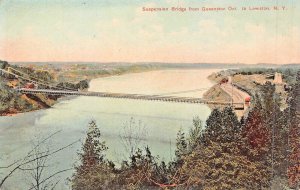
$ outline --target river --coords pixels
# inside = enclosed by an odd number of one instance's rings
[[[79,139],[84,140],[88,124],[91,120],[95,120],[101,131],[102,136],[109,148],[106,155],[107,158],[113,161],[118,165],[128,156],[126,148],[120,137],[130,130],[123,126],[129,126],[130,121],[135,122],[132,133],[138,133],[143,140],[139,143],[140,147],[144,147],[148,145],[153,155],[159,155],[159,160],[169,161],[174,158],[175,141],[176,135],[180,128],[187,133],[192,126],[192,118],[198,116],[204,122],[211,112],[207,105],[135,100],[105,98],[93,97],[74,97],[70,98],[63,98],[50,109],[42,110],[11,116],[0,117],[0,167],[9,164],[25,155],[33,146],[34,143],[52,133],[59,131],[46,146],[53,150],[64,146]],[[95,79],[90,82],[90,91],[134,93],[143,94],[171,94],[175,96],[201,97],[206,90],[214,84],[207,79],[208,75],[219,70],[213,69],[199,69],[197,70],[163,70],[129,74]],[[60,169],[72,168],[78,159],[77,154],[81,147],[81,143],[77,143],[69,148],[50,157],[46,175],[48,175]],[[6,181],[4,189],[23,189],[30,184],[29,177],[29,172],[17,172]],[[65,178],[70,177],[73,171],[68,171],[60,175],[60,182],[57,189],[67,189],[69,185]],[[10,170],[2,169],[0,172],[0,179]]]

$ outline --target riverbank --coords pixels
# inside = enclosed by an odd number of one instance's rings
[[[52,98],[47,98],[45,95],[39,94],[32,96],[34,95],[26,95],[24,94],[20,96],[20,100],[23,101],[28,102],[27,107],[19,108],[20,109],[11,107],[3,113],[0,113],[0,116],[14,116],[18,114],[23,113],[45,109],[49,108],[54,105],[57,101],[57,97],[53,96]]]
[[[238,118],[242,118],[247,112],[249,109],[249,104],[244,104],[245,100],[249,97],[251,97],[252,92],[251,94],[246,88],[241,87],[234,82],[233,83],[234,74],[233,74],[229,71],[222,71],[220,72],[211,74],[208,78],[212,81],[213,81],[218,84],[215,85],[205,93],[204,98],[207,99],[215,101],[224,102],[233,102],[231,103],[238,105],[236,104],[242,103],[244,107],[236,107],[235,105],[235,112],[238,117]],[[226,106],[222,105],[210,105],[211,110],[212,109],[217,108],[222,109]]]
[[[84,69],[72,70],[65,70],[62,68],[58,70],[39,68],[34,69],[29,67],[16,66],[8,64],[8,62],[2,61],[0,65],[2,69],[6,69],[10,67],[14,67],[19,68],[27,75],[35,75],[42,70],[43,73],[47,73],[49,82],[53,82],[60,83],[57,85],[72,88],[81,88],[83,80],[89,82],[93,79],[105,77],[116,76],[132,73],[137,73],[157,70],[160,68],[147,65],[132,65],[128,66],[105,69],[98,69],[100,70],[85,67]],[[57,103],[57,99],[61,96],[52,96],[40,94],[34,95],[24,95],[16,93],[12,88],[17,87],[21,83],[18,78],[14,79],[9,77],[0,76],[1,79],[0,84],[0,116],[13,116],[17,114],[27,112],[50,108]],[[88,83],[83,87],[88,89]],[[26,72],[23,71],[25,69]]]
[[[231,70],[222,71],[217,73],[213,73],[207,78],[212,81],[216,84],[205,93],[204,96],[205,99],[211,99],[217,101],[231,101],[230,93],[226,92],[222,87],[224,87],[223,81],[230,79],[234,87],[242,92],[247,93],[251,97],[252,101],[255,97],[255,95],[261,95],[261,87],[267,83],[275,84],[275,94],[279,97],[280,103],[280,107],[283,111],[287,106],[287,102],[289,91],[285,89],[285,85],[289,86],[293,83],[289,79],[288,75],[284,76],[280,81],[283,81],[280,83],[274,81],[274,76],[278,71],[274,71],[270,72],[269,70],[259,69],[252,70],[250,69],[235,69]],[[210,108],[221,108],[225,106],[210,106]],[[236,111],[237,114],[240,118],[241,114],[237,111]],[[286,72],[284,69],[280,71],[282,73]]]
[[[208,76],[208,79],[214,83],[216,83],[210,89],[203,94],[203,98],[206,99],[215,101],[226,102],[230,102],[232,97],[223,90],[222,89],[220,85],[220,81],[226,76],[224,76],[219,72],[217,73],[213,73]],[[208,105],[211,109],[218,108],[224,108],[224,105]]]
[[[146,72],[157,70],[162,70],[163,68],[158,66],[150,65],[146,64],[144,65],[140,65],[114,66],[110,67],[106,66],[102,66],[102,65],[98,67],[95,65],[79,65],[66,69],[61,69],[49,70],[49,72],[53,73],[56,79],[56,80],[64,82],[66,81],[71,82],[77,82],[83,80],[87,80],[89,81],[93,79],[105,77],[115,76],[133,73],[137,73]]]

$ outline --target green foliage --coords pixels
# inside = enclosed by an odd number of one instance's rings
[[[83,80],[81,81],[78,83],[77,83],[75,87],[78,89],[82,89],[81,90],[89,88],[89,84],[87,80]]]
[[[33,80],[39,80],[41,82],[55,82],[52,80],[54,80],[53,76],[47,71],[41,70],[36,70],[32,68],[28,67],[19,66],[15,65],[8,65],[11,67],[22,73],[19,73],[15,71],[13,71],[17,73],[15,74],[20,74],[25,77],[27,77]]]
[[[300,137],[300,105],[300,72],[299,70],[297,77],[297,83],[294,85],[289,102],[289,106],[286,111],[288,130],[288,136],[289,140],[288,145],[289,145],[288,160],[288,169],[287,174],[290,187],[292,187],[296,189],[300,189]]]
[[[292,109],[297,107],[295,104],[283,111],[280,110],[278,100],[275,93],[275,86],[268,83],[261,87],[261,94],[255,98],[255,103],[249,113],[243,128],[243,137],[245,137],[245,142],[248,149],[247,154],[251,161],[262,163],[265,167],[265,170],[268,171],[268,177],[270,180],[275,178],[286,179],[289,163],[288,159],[289,151],[291,144],[291,135],[289,136],[292,124],[293,113]],[[298,96],[293,95],[292,100],[293,100]]]
[[[80,173],[90,169],[94,166],[103,162],[104,162],[104,153],[108,148],[106,146],[104,141],[101,141],[101,135],[100,131],[95,122],[96,121],[90,121],[87,134],[87,138],[85,139],[85,143],[83,144],[82,153],[78,153],[82,164],[77,168],[79,172]]]
[[[32,107],[33,106],[23,99],[20,98],[20,96],[12,92],[10,88],[2,81],[0,81],[0,115],[7,113],[11,113],[9,112],[13,109],[16,111],[26,111],[31,109]]]
[[[8,63],[9,62],[5,61],[0,60],[0,69],[6,69],[8,65]]]
[[[176,149],[175,154],[177,158],[179,158],[187,153],[187,144],[185,136],[185,134],[182,130],[181,128],[177,134],[176,143]]]
[[[189,189],[189,188],[202,189],[259,189],[262,187],[267,187],[269,184],[268,172],[262,163],[251,161],[245,153],[244,141],[242,134],[241,125],[236,116],[231,108],[226,108],[223,110],[214,110],[207,121],[206,127],[200,137],[201,141],[197,140],[197,144],[191,151],[180,157],[180,160],[173,164],[171,164],[173,176],[169,181],[169,183],[181,184],[182,187]],[[199,122],[194,122],[195,127],[199,125]]]
[[[105,142],[101,140],[101,135],[100,131],[94,120],[89,123],[88,129],[87,136],[84,143],[82,148],[82,152],[78,153],[81,162],[80,165],[75,167],[76,172],[73,176],[72,182],[72,188],[78,190],[85,189],[89,189],[89,187],[96,187],[99,189],[105,189],[108,182],[107,180],[111,180],[110,177],[112,177],[108,171],[113,170],[113,166],[104,159],[105,155],[105,151],[109,148],[106,147]],[[101,169],[102,173],[97,172],[96,168]]]
[[[189,152],[193,150],[201,141],[201,137],[203,128],[202,122],[199,117],[195,117],[193,120],[193,126],[190,130],[188,136],[188,150]]]
[[[39,71],[35,71],[29,75],[33,76],[31,75],[35,76],[34,77],[39,79],[43,81],[52,81],[54,80],[52,75],[47,71],[43,71],[37,70]]]
[[[76,84],[71,83],[67,82],[59,82],[61,83],[57,84],[57,87],[62,88],[66,88],[76,90],[80,89],[81,90],[86,89],[90,86],[89,85],[87,80],[83,80],[81,81]]]
[[[154,185],[153,181],[155,181],[159,178],[158,171],[158,166],[156,158],[152,156],[151,152],[149,148],[150,147],[146,147],[144,152],[140,149],[137,150],[130,158],[130,163],[124,162],[117,178],[115,182],[123,188],[121,189],[146,189],[151,188],[152,190]]]
[[[216,109],[212,111],[211,115],[209,117],[206,122],[206,128],[204,132],[204,135],[203,140],[207,142],[211,140],[212,140],[219,143],[223,143],[230,142],[238,139],[241,131],[241,125],[237,117],[233,111],[231,107],[227,107],[222,111],[220,111]]]
[[[1,80],[0,82],[0,114],[3,113],[9,109],[11,100],[13,99],[13,95],[9,90],[2,82]]]
[[[197,189],[259,189],[268,185],[268,182],[264,176],[266,175],[265,171],[260,163],[251,162],[248,158],[237,151],[230,152],[224,152],[222,144],[213,142],[208,146],[204,146],[198,147],[190,154],[184,157],[182,166],[180,167],[179,171],[177,184],[181,184],[188,189],[192,188]]]

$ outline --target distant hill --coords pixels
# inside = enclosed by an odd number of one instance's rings
[[[296,68],[294,67],[299,68],[300,67],[300,63],[297,63],[293,64],[289,64],[281,65],[281,67],[288,68]]]
[[[218,68],[222,69],[233,68],[271,68],[286,67],[290,67],[299,66],[300,64],[281,64],[262,63],[254,64],[232,63],[174,63],[152,62],[136,62],[132,63],[128,62],[14,62],[11,64],[22,65],[36,65],[43,66],[50,65],[53,67],[58,67],[70,65],[81,65],[100,66],[100,65],[112,67],[124,66],[141,65],[150,65],[165,68],[185,68],[189,69],[210,68]]]

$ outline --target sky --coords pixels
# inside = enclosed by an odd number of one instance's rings
[[[4,60],[16,62],[80,61],[89,62],[161,62],[184,63],[246,63],[250,64],[263,63],[285,64],[290,63],[300,63],[300,0],[250,0],[246,1],[234,0],[103,0],[0,0],[0,60]],[[148,12],[142,11],[142,7],[183,7],[187,8],[218,7],[236,7],[237,11],[207,12],[198,11],[194,12]],[[260,7],[262,6],[268,7],[279,6],[285,6],[285,11],[241,11],[241,7]]]

